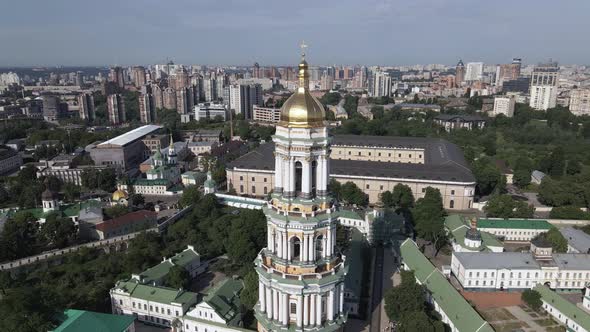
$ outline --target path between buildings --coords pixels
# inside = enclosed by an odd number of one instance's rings
[[[529,328],[524,328],[525,330],[530,331],[545,331],[546,329],[535,322],[533,318],[519,307],[517,306],[510,306],[505,308],[507,310],[519,320],[523,322],[524,322],[530,326],[530,330]]]

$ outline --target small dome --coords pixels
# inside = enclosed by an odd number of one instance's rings
[[[116,190],[112,195],[112,201],[118,201],[122,199],[127,199],[128,197],[127,193],[125,191],[118,189],[120,190]]]
[[[480,231],[476,229],[471,228],[467,230],[466,233],[465,237],[468,239],[475,241],[481,241],[481,235]]]

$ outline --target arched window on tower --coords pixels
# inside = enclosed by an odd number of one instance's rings
[[[296,194],[300,193],[302,190],[302,163],[299,161],[298,160],[295,164],[295,190]]]
[[[291,259],[295,261],[300,261],[301,259],[301,240],[296,236],[295,236],[291,238],[290,243],[292,252],[292,256]]]
[[[323,258],[323,252],[324,246],[323,239],[323,235],[318,235],[320,236],[316,237],[314,247],[315,247],[316,255],[315,254],[316,259],[321,258]]]

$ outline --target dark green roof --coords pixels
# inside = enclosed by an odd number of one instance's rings
[[[206,292],[207,294],[204,301],[212,307],[218,315],[226,321],[228,325],[237,325],[241,319],[240,310],[240,304],[241,304],[239,296],[243,286],[243,282],[237,279],[227,278]]]
[[[553,226],[545,220],[537,219],[493,219],[479,218],[477,222],[477,228],[502,228],[525,229],[529,229],[548,230]]]
[[[68,309],[64,311],[63,321],[53,332],[60,332],[124,332],[135,320],[135,318],[131,316],[107,314],[81,310]]]
[[[482,318],[439,271],[420,251],[414,242],[407,238],[402,244],[400,248],[403,262],[413,271],[417,280],[427,288],[432,297],[438,304],[458,331],[467,331],[490,332],[494,331],[490,325]]]
[[[150,283],[155,282],[159,283],[169,272],[172,267],[176,265],[184,267],[194,260],[198,258],[199,254],[191,248],[188,248],[170,258],[146,270],[140,274],[143,283]]]
[[[191,305],[197,302],[197,294],[192,292],[164,287],[145,285],[132,280],[127,281],[118,281],[115,288],[121,289],[130,294],[130,296],[144,300],[166,304],[176,303],[184,305]]]

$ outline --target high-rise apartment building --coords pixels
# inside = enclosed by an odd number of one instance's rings
[[[134,86],[139,88],[140,87],[144,86],[146,83],[146,72],[144,67],[140,66],[134,66],[132,69],[132,78]]]
[[[112,94],[107,96],[107,109],[109,121],[111,124],[116,125],[124,123],[126,120],[125,105],[124,100],[122,95],[118,94]]]
[[[124,73],[123,68],[116,66],[117,67],[112,67],[110,68],[109,77],[109,81],[115,83],[115,85],[121,88],[125,88],[125,84]]]
[[[169,87],[167,87],[163,92],[163,108],[171,110],[173,110],[177,109],[177,99],[176,92],[173,88]]]
[[[216,79],[212,78],[206,78],[204,79],[203,80],[203,86],[204,100],[208,102],[217,100],[217,94]]]
[[[151,92],[153,97],[154,103],[156,109],[160,109],[164,108],[163,95],[163,90],[161,86],[158,84],[155,83],[151,84]]]
[[[521,65],[521,58],[513,58],[512,63],[508,64],[502,64],[497,66],[496,73],[495,85],[502,86],[504,81],[510,81],[518,79],[520,75]]]
[[[507,117],[513,117],[514,113],[515,103],[515,98],[511,96],[496,96],[494,99],[493,112],[489,115],[494,117],[500,114],[504,114]]]
[[[330,90],[332,89],[334,84],[333,79],[331,76],[327,74],[327,71],[324,71],[324,75],[321,78],[320,85],[320,89],[323,90]]]
[[[179,114],[186,114],[193,111],[194,101],[192,93],[192,89],[185,87],[186,88],[181,88],[176,91],[177,102],[176,103],[176,109]]]
[[[372,97],[376,97],[391,96],[391,78],[389,74],[390,73],[378,71],[373,74],[373,78],[371,88],[369,92]]]
[[[139,105],[140,121],[147,124],[155,122],[157,117],[156,114],[156,108],[155,99],[150,85],[146,85],[142,87],[141,95],[139,97]]]
[[[531,75],[530,98],[529,106],[537,110],[545,110],[556,107],[557,95],[557,85],[559,73],[559,68],[557,62],[550,62],[545,64],[541,64],[535,67]]]
[[[261,72],[261,70],[260,66],[257,62],[253,64],[252,71],[252,77],[255,78],[262,78],[263,76]]]
[[[235,84],[230,86],[229,94],[230,102],[230,110],[234,110],[236,114],[243,114],[245,119],[252,119],[253,107],[254,105],[263,106],[262,91],[262,86],[259,84],[252,84],[248,85],[244,84]]]
[[[95,114],[94,99],[92,93],[82,93],[77,98],[79,109],[79,115],[80,119],[84,120],[93,121],[95,118]]]
[[[584,89],[575,89],[570,92],[570,101],[569,106],[570,112],[576,115],[590,115],[590,88]]]
[[[484,63],[480,62],[469,62],[471,63],[467,63],[464,80],[469,82],[474,81],[478,81],[482,80],[483,76]]]
[[[60,101],[59,97],[52,95],[45,95],[42,97],[43,101],[43,116],[45,121],[51,121],[49,122],[57,121],[61,114],[60,109]]]

